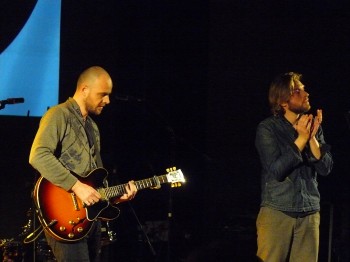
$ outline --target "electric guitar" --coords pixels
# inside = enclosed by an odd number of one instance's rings
[[[36,183],[33,194],[34,202],[36,206],[38,218],[44,229],[53,237],[58,240],[66,242],[72,242],[77,241],[85,237],[90,231],[94,221],[98,219],[109,221],[117,218],[120,212],[119,208],[112,203],[111,199],[122,196],[126,192],[125,188],[126,184],[122,184],[109,187],[103,184],[107,181],[108,171],[103,168],[97,168],[90,172],[87,177],[79,177],[80,181],[94,187],[100,193],[101,197],[100,201],[90,206],[86,206],[73,192],[69,192],[53,184],[41,176]],[[137,181],[135,181],[136,188],[139,190],[147,188],[159,188],[162,183],[171,183],[172,187],[180,186],[185,180],[182,171],[173,168],[167,170],[167,174]]]

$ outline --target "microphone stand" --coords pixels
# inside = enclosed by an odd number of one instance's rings
[[[175,133],[173,129],[160,113],[152,106],[148,103],[146,99],[142,98],[135,97],[127,95],[120,95],[115,97],[115,101],[119,101],[122,103],[130,103],[134,105],[141,106],[141,105],[145,108],[148,113],[161,123],[161,125],[165,130],[165,131],[169,133],[170,141],[171,144],[175,144],[176,137]],[[171,261],[171,228],[173,217],[173,204],[172,187],[169,188],[168,201],[167,219],[168,225],[168,231],[167,248],[166,261],[169,262]],[[130,207],[147,242],[150,248],[153,255],[157,255],[145,231],[136,214],[134,210],[129,202]],[[174,152],[171,151],[170,158],[171,165],[173,165],[174,159]]]
[[[148,245],[153,256],[156,257],[157,254],[145,230],[136,213],[136,212],[130,202],[129,200],[128,203],[129,207],[133,214],[141,231],[142,232],[145,239]]]
[[[127,203],[137,223],[138,227],[142,233],[143,236],[146,241],[153,256],[156,257],[157,254],[142,224],[135,210],[129,200]],[[117,173],[117,168],[113,166],[112,170],[112,174],[113,174],[115,178]],[[116,179],[112,182],[119,184],[120,184],[119,179]],[[140,241],[143,239],[139,240]]]
[[[171,247],[171,240],[170,242],[172,235],[171,236],[172,231],[172,227],[173,211],[173,203],[172,198],[173,200],[172,193],[172,187],[170,187],[169,190],[168,207],[168,217],[167,215],[168,221],[168,237],[167,254],[167,262],[170,262],[171,260],[171,252],[172,254]]]
[[[37,230],[38,223],[37,222],[37,209],[34,203],[33,197],[35,184],[38,178],[38,173],[36,172],[34,172],[34,176],[31,193],[32,202],[32,206],[29,210],[30,213],[31,211],[32,219],[31,229],[33,230],[33,234],[35,234]],[[33,252],[32,256],[33,262],[35,262],[37,257],[36,251],[37,247],[37,238],[41,233],[40,234],[32,239],[33,240],[27,243],[33,242],[32,243],[32,252]],[[39,225],[40,227],[40,224]],[[41,253],[41,250],[40,251]]]
[[[183,138],[176,135],[174,130],[168,122],[162,115],[159,111],[154,108],[155,107],[149,104],[145,98],[140,98],[127,95],[123,95],[119,96],[115,96],[115,100],[121,103],[129,103],[135,106],[143,106],[150,115],[156,118],[154,119],[157,120],[168,134],[169,142],[171,146],[169,157],[171,163],[170,164],[174,166],[175,158],[175,147],[177,143],[185,143],[188,148],[192,151],[199,155],[207,162],[213,162],[212,158],[205,153],[196,148],[183,139]],[[172,229],[174,221],[173,204],[173,188],[170,186],[168,196],[168,208],[167,212],[168,232],[167,251],[166,258],[166,262],[172,262]],[[132,211],[148,243],[153,254],[155,254],[154,250],[149,240],[147,235],[138,219],[136,213],[132,208]]]
[[[345,113],[345,117],[347,124],[350,130],[350,110]]]

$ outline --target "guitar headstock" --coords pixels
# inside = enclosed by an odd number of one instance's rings
[[[165,170],[169,173],[166,174],[167,180],[170,184],[171,182],[171,187],[179,187],[183,184],[182,183],[186,182],[183,174],[181,170],[182,169],[176,170],[176,167],[171,167],[173,168],[168,168]]]

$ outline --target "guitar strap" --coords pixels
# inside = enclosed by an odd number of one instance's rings
[[[90,122],[91,120],[90,121],[89,117],[85,123],[85,131],[88,138],[90,149],[95,145],[95,153],[96,157],[97,167],[103,167],[103,165],[101,157],[100,152],[97,148],[96,141],[96,139],[94,131]]]
[[[87,136],[90,148],[92,148],[95,143],[95,137],[92,126],[90,122],[90,120],[88,117],[87,120],[85,122],[84,128]]]
[[[103,167],[102,159],[101,158],[99,150],[96,154],[96,159],[98,168],[99,167]]]

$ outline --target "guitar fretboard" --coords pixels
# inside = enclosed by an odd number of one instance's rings
[[[137,189],[138,190],[160,186],[158,185],[169,182],[166,175],[162,175],[160,176],[154,176],[154,177],[141,180],[135,181],[135,185]],[[122,196],[122,195],[127,193],[126,188],[126,184],[120,184],[120,185],[104,188],[106,198],[109,199],[115,197]]]

